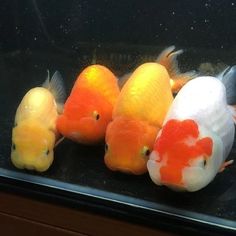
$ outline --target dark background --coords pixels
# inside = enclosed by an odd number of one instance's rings
[[[1,0],[0,9],[0,30],[1,34],[0,43],[0,50],[5,51],[21,48],[39,49],[49,47],[53,45],[71,50],[77,50],[77,43],[86,42],[97,44],[102,43],[118,43],[152,45],[167,45],[174,44],[181,47],[196,47],[222,49],[231,49],[235,48],[236,29],[235,25],[236,19],[236,1],[223,0],[204,0],[195,1],[183,0],[179,1],[173,0],[151,0],[147,1],[133,0],[115,0],[97,1],[73,0],[69,1],[63,0],[22,0],[18,0],[7,1]]]

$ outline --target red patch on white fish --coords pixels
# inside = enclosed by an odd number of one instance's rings
[[[199,139],[199,132],[197,123],[193,120],[188,119],[183,121],[172,119],[167,122],[164,126],[162,130],[162,134],[158,138],[154,146],[154,150],[159,153],[160,158],[157,162],[164,162],[164,165],[161,166],[160,171],[161,182],[180,186],[184,186],[182,172],[183,168],[190,166],[190,161],[194,159],[198,158],[203,155],[205,160],[212,154],[213,142],[211,138],[207,137]]]

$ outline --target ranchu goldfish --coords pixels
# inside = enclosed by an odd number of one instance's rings
[[[149,155],[152,150],[155,139],[162,126],[165,117],[173,100],[172,90],[175,92],[193,76],[193,73],[179,74],[176,58],[182,51],[173,51],[175,47],[169,47],[162,52],[158,59],[159,63],[145,63],[138,67],[131,75],[123,87],[113,110],[113,121],[108,125],[105,139],[106,143],[105,147],[106,151],[104,159],[107,167],[112,170],[139,175],[147,172],[147,162]]]
[[[57,128],[62,135],[76,142],[84,144],[95,144],[104,140],[106,128],[112,117],[112,112],[115,103],[120,92],[117,79],[113,73],[107,68],[101,65],[91,65],[84,69],[78,77],[66,102],[64,108],[64,112],[59,117],[57,121]]]
[[[180,191],[189,191],[194,192],[206,186],[213,180],[217,173],[223,171],[232,161],[225,161],[231,150],[234,140],[235,129],[234,122],[236,112],[235,107],[228,107],[227,102],[226,89],[223,83],[215,77],[205,76],[196,78],[185,85],[176,96],[171,106],[166,118],[162,129],[159,133],[155,142],[154,147],[147,165],[150,177],[158,185],[164,185],[172,189]],[[226,73],[224,80],[228,84],[230,74]],[[230,89],[229,99],[232,103],[232,92],[236,93]]]
[[[60,73],[56,71],[49,81],[49,75],[42,87],[37,87],[30,90],[26,93],[18,107],[16,112],[14,126],[12,132],[12,140],[11,161],[16,167],[21,169],[25,168],[31,170],[35,170],[41,172],[46,171],[52,163],[54,158],[54,151],[53,151],[56,141],[59,136],[56,130],[56,121],[59,113],[62,109],[65,96],[65,92],[62,79]]]

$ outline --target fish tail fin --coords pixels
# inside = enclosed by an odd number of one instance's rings
[[[230,66],[226,66],[223,71],[222,71],[216,75],[216,79],[217,78],[221,81],[223,81],[224,76],[229,72],[230,68]]]
[[[57,104],[57,109],[59,113],[62,113],[65,100],[66,96],[65,88],[63,80],[61,75],[57,70],[53,75],[51,79],[50,80],[49,69],[48,71],[48,75],[46,81],[42,84],[42,88],[43,87],[49,90],[53,95]]]
[[[156,62],[164,66],[165,66],[168,71],[170,76],[177,74],[175,73],[180,73],[179,70],[178,66],[177,57],[178,56],[183,53],[183,52],[182,48],[181,50],[173,51],[175,50],[175,46],[173,45],[164,49],[160,54],[156,60]]]
[[[231,67],[226,67],[217,77],[224,85],[226,89],[226,94],[227,104],[235,107],[236,103],[236,65],[235,65]]]
[[[198,74],[194,71],[183,73],[180,72],[178,64],[177,57],[178,56],[184,52],[182,49],[180,50],[175,51],[175,46],[171,45],[173,46],[167,47],[169,48],[164,49],[158,57],[156,61],[157,62],[162,65],[165,66],[169,74],[171,79],[170,84],[171,82],[172,91],[173,93],[177,93],[183,86],[185,84],[190,80],[196,77],[197,75]]]
[[[236,105],[228,105],[228,107],[232,115],[232,117],[234,121],[235,125],[236,123]]]

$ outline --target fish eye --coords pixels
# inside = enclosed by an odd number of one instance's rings
[[[144,146],[142,150],[142,154],[143,156],[147,156],[147,158],[150,154],[150,149],[146,146]]]
[[[100,118],[100,116],[98,112],[97,111],[93,111],[93,117],[97,120],[101,119]]]
[[[105,144],[105,152],[109,151],[108,150],[108,144]]]
[[[51,152],[49,151],[51,150],[47,149],[46,154],[47,155]]]
[[[205,158],[203,161],[203,165],[205,168],[207,164],[207,160]]]
[[[14,127],[18,126],[17,125],[16,121],[13,126]]]
[[[15,150],[16,150],[16,146],[15,143],[12,143],[12,149]]]

